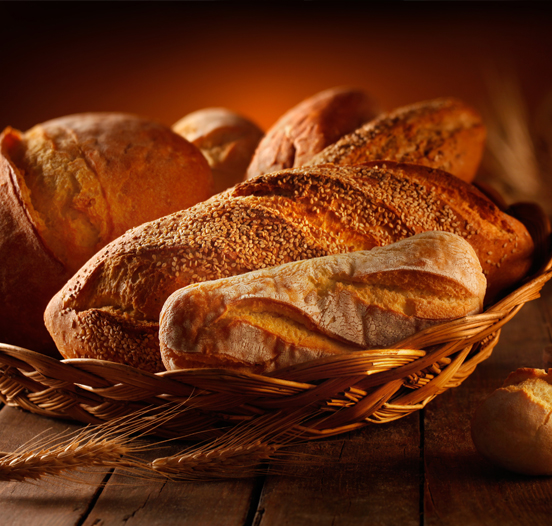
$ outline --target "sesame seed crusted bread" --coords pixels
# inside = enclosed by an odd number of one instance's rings
[[[446,232],[425,232],[383,247],[293,262],[228,278],[190,285],[173,293],[165,303],[161,313],[159,337],[163,362],[168,370],[196,367],[221,367],[263,374],[311,360],[366,349],[390,346],[423,329],[443,322],[481,312],[487,283],[475,251],[462,237]]]
[[[165,300],[176,290],[193,283],[223,278],[289,262],[383,246],[425,231],[439,230],[458,234],[469,242],[477,254],[488,282],[487,295],[493,297],[522,278],[531,266],[533,242],[523,224],[501,211],[474,187],[444,172],[421,166],[392,163],[369,163],[365,165],[342,167],[330,165],[288,170],[258,176],[191,208],[134,228],[107,246],[86,264],[51,301],[45,313],[46,324],[60,351],[66,358],[85,357],[118,361],[151,371],[162,370],[157,333],[159,316]]]
[[[2,200],[0,221],[0,341],[59,356],[43,322],[43,314],[48,301],[64,284],[94,253],[132,227],[190,206],[212,196],[212,178],[209,166],[197,148],[165,126],[141,117],[118,113],[87,113],[52,119],[23,133],[8,127],[0,136],[0,192]]]
[[[481,117],[475,110],[459,100],[452,98],[443,98],[423,102],[400,108],[389,113],[383,114],[332,144],[310,159],[306,164],[315,165],[331,163],[341,165],[357,164],[369,161],[384,160],[413,163],[444,170],[468,182],[472,182],[479,166],[483,152],[486,133]]]
[[[353,131],[376,116],[381,111],[373,99],[360,89],[348,87],[334,87],[318,93],[304,100],[281,116],[269,130],[259,144],[247,170],[247,179],[263,174],[287,168],[299,167],[306,163],[316,154],[345,135]]]

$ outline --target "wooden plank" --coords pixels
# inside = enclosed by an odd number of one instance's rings
[[[385,525],[418,526],[420,506],[420,440],[419,417],[417,413],[392,423],[371,426],[359,431],[320,442],[312,442],[301,447],[303,452],[314,456],[315,463],[284,468],[283,476],[268,476],[261,497],[253,525],[258,526],[296,525],[301,526],[340,526]]]
[[[495,467],[478,454],[471,440],[470,431],[470,421],[478,404],[495,389],[499,387],[510,372],[521,366],[542,368],[542,351],[551,342],[543,317],[543,308],[552,305],[552,290],[549,285],[545,289],[544,298],[528,303],[503,329],[500,340],[489,359],[481,364],[471,376],[459,387],[442,394],[425,409],[424,436],[425,478],[424,507],[424,523],[428,526],[444,524],[451,526],[471,524],[484,524],[488,526],[531,525],[549,525],[552,508],[552,478],[528,477],[514,474]]]
[[[46,526],[50,525],[63,526],[76,525],[86,514],[106,473],[96,471],[78,476],[86,484],[77,484],[57,479],[50,479],[36,483],[8,482],[0,482],[0,523],[4,526]],[[0,451],[10,452],[41,433],[54,434],[76,430],[78,426],[32,414],[17,408],[3,407],[0,411]]]
[[[254,479],[208,482],[173,482],[165,480],[139,480],[116,470],[82,526],[95,526],[124,524],[126,526],[138,525],[159,526],[174,524],[185,526],[243,526],[247,521],[251,506],[256,504],[256,497],[262,480]],[[154,449],[142,457],[151,460],[160,456],[174,455],[182,449],[182,445],[172,445],[161,450],[155,448],[155,442],[151,442]]]

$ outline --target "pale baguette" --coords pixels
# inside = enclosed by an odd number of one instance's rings
[[[476,253],[464,239],[454,234],[443,232],[426,232],[384,247],[351,253],[334,255],[291,263],[224,279],[190,285],[172,294],[164,305],[160,319],[160,343],[162,361],[168,370],[196,367],[218,367],[255,372],[261,374],[319,358],[379,347],[387,347],[427,327],[481,311],[487,284]]]

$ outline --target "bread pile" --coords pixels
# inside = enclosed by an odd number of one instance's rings
[[[477,450],[491,462],[511,471],[528,475],[552,475],[552,421],[550,417],[552,410],[552,369],[547,370],[528,368],[520,368],[509,375],[502,387],[493,392],[476,410],[471,427],[472,437]]]
[[[213,192],[212,176],[208,164],[197,148],[165,126],[137,116],[115,113],[87,113],[55,119],[36,126],[24,133],[8,127],[0,136],[0,292],[0,341],[54,354],[55,348],[43,322],[44,309],[50,299],[82,265],[100,249],[132,227],[190,206],[211,196]]]
[[[209,198],[193,191],[196,204],[150,221],[144,220],[103,247],[94,244],[94,253],[73,276],[49,281],[51,294],[58,290],[45,309],[44,321],[61,354],[67,358],[98,358],[127,364],[150,371],[161,371],[167,366],[223,366],[265,372],[296,363],[312,356],[392,343],[430,324],[476,312],[516,285],[532,267],[534,247],[527,229],[472,185],[483,150],[485,131],[481,118],[473,109],[457,99],[438,99],[382,113],[372,99],[358,89],[336,88],[307,99],[284,115],[259,142],[259,130],[249,121],[225,109],[208,109],[184,118],[167,133],[174,139],[176,130],[197,144],[197,148],[182,138],[178,139],[199,153],[203,170],[224,171],[235,145],[243,140],[239,165],[233,165],[233,177],[241,177],[241,182]],[[431,249],[435,255],[444,251],[442,239],[449,239],[447,250],[472,255],[471,279],[487,282],[484,294],[451,275],[439,275],[437,259],[408,260],[425,232],[441,249]],[[162,310],[165,320],[180,320],[165,331],[167,350],[192,327],[211,327],[214,335],[203,338],[191,357],[161,359],[159,327]],[[238,324],[267,340],[270,358],[243,358],[243,350],[258,337],[230,336],[243,342],[241,350],[221,353],[206,342],[221,342],[232,334],[231,310],[239,310]],[[343,334],[304,307],[313,299],[329,304],[327,316],[362,320],[365,337],[350,336],[350,330],[360,330],[356,322]],[[383,267],[361,285],[356,270],[378,254],[395,254],[398,249],[405,257],[402,268]],[[224,300],[202,299],[200,308],[180,307],[187,315],[163,309],[170,295],[189,285],[199,297],[223,296]],[[372,339],[370,318],[357,313],[369,311],[387,321],[401,319],[395,338]],[[454,305],[422,316],[419,305],[431,297],[434,307],[450,300]],[[312,271],[317,276],[310,300],[287,289],[301,290],[301,283],[313,283]],[[117,166],[128,173],[132,165],[113,158],[104,166]],[[242,287],[251,287],[257,292],[244,304]],[[208,177],[196,169],[188,178],[206,181]],[[291,334],[303,341],[319,342],[322,347],[299,344]],[[80,163],[91,165],[97,158],[89,153]],[[275,287],[289,295],[272,295]],[[100,151],[123,154],[106,146]],[[347,254],[368,251],[379,247],[373,254]],[[121,203],[121,208],[146,205]],[[99,138],[82,143],[99,145]],[[61,265],[61,256],[54,255],[55,264]],[[97,209],[94,218],[102,217],[102,210]]]

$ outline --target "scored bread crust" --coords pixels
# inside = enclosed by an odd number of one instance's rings
[[[481,116],[472,108],[460,100],[453,98],[440,98],[399,108],[389,113],[383,114],[332,144],[310,159],[307,165],[317,165],[330,163],[340,165],[351,165],[370,161],[385,160],[406,163],[413,163],[444,170],[467,182],[473,182],[482,157],[486,135],[486,131]]]
[[[9,160],[9,150],[14,137],[9,133],[4,133],[0,138],[1,153],[0,158],[0,217],[1,232],[0,239],[0,328],[1,341],[44,352],[56,357],[52,340],[42,323],[43,313],[49,298],[61,289],[71,275],[63,265],[44,244],[38,234],[26,207],[13,165]]]
[[[168,370],[181,369],[200,364],[204,367],[224,367],[262,374],[317,358],[353,352],[357,350],[389,346],[423,329],[442,322],[481,312],[486,288],[486,281],[474,250],[462,237],[446,232],[425,232],[390,245],[366,251],[334,255],[291,263],[224,279],[190,285],[173,293],[165,303],[161,313],[159,338],[163,363]]]
[[[298,260],[361,250],[386,245],[425,231],[437,230],[455,233],[467,240],[477,253],[488,282],[487,301],[513,285],[527,273],[532,261],[533,243],[525,227],[518,221],[504,213],[474,187],[444,172],[420,166],[392,163],[374,163],[348,167],[324,166],[285,170],[252,179],[191,208],[132,229],[106,247],[87,263],[50,302],[44,319],[61,353],[67,358],[86,357],[118,361],[149,370],[162,370],[157,334],[159,315],[166,299],[176,290],[193,283],[222,278]]]
[[[61,289],[67,280],[98,250],[133,226],[187,207],[212,196],[212,178],[209,166],[197,148],[165,126],[137,116],[117,113],[85,113],[54,119],[38,125],[25,133],[7,127],[0,136],[0,192],[2,199],[0,219],[0,341],[24,347],[55,356],[59,356],[43,321],[44,310],[52,296]]]

